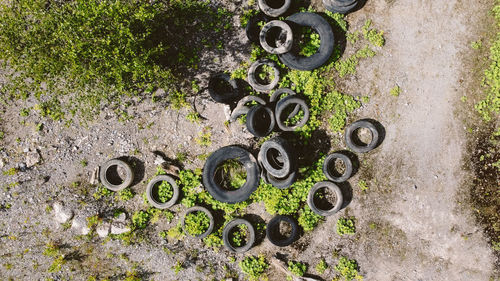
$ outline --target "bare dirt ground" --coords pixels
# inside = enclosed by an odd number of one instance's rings
[[[499,280],[494,267],[495,259],[481,228],[475,224],[471,207],[461,200],[465,191],[462,185],[469,175],[462,168],[467,146],[459,98],[465,94],[460,81],[469,79],[468,66],[463,63],[477,30],[492,4],[491,0],[368,0],[364,7],[346,17],[351,28],[360,28],[368,18],[373,20],[375,27],[385,31],[386,44],[373,59],[361,62],[356,74],[338,82],[341,91],[354,95],[368,95],[371,101],[349,118],[349,122],[362,118],[373,118],[385,127],[385,141],[376,151],[360,157],[361,169],[350,181],[353,191],[353,198],[349,206],[338,214],[329,218],[312,232],[305,235],[291,247],[281,250],[264,241],[248,253],[273,255],[279,251],[293,259],[310,263],[310,272],[322,256],[330,266],[322,276],[329,280],[335,276],[334,266],[339,254],[357,260],[365,280]],[[238,122],[225,129],[223,107],[208,99],[198,98],[196,102],[198,110],[207,120],[194,125],[185,119],[187,112],[171,110],[150,102],[143,102],[134,107],[136,118],[125,122],[119,122],[111,109],[105,109],[97,121],[86,128],[76,125],[71,126],[40,119],[19,117],[19,111],[27,104],[10,106],[5,114],[3,128],[7,132],[3,142],[5,149],[0,155],[2,171],[25,162],[29,151],[38,150],[43,161],[31,169],[12,176],[0,175],[3,186],[18,182],[0,191],[0,203],[13,205],[8,209],[0,209],[0,279],[29,280],[64,279],[84,280],[91,275],[121,272],[117,280],[124,279],[125,273],[135,266],[146,280],[201,280],[222,279],[232,271],[239,273],[238,281],[244,279],[236,263],[228,263],[226,250],[217,253],[204,247],[201,242],[190,239],[170,244],[155,234],[176,224],[161,222],[148,228],[152,238],[147,243],[125,246],[119,241],[103,239],[90,241],[74,239],[75,233],[55,222],[51,211],[45,209],[56,201],[63,201],[81,217],[112,211],[111,206],[96,206],[91,195],[94,190],[71,186],[74,181],[87,182],[94,168],[110,158],[125,155],[133,156],[140,175],[134,191],[140,195],[145,190],[146,182],[156,171],[152,151],[159,150],[174,159],[180,151],[188,154],[187,168],[201,168],[204,162],[196,157],[231,143],[247,145],[255,142]],[[47,273],[52,260],[42,253],[48,240],[60,240],[75,258],[58,273]],[[335,222],[341,216],[355,216],[357,232],[354,236],[340,237],[334,232]],[[234,59],[221,58],[221,69],[235,68],[237,59],[250,51],[244,49],[224,54]],[[212,127],[212,146],[202,147],[194,141],[205,126]],[[136,195],[130,202],[116,202],[113,208],[139,209],[143,199]],[[270,280],[286,280],[286,276],[271,266],[268,275]],[[263,205],[250,207],[267,222],[272,217],[263,211]],[[175,276],[171,267],[183,259],[185,268]],[[392,97],[389,92],[397,84],[403,89],[400,97]],[[369,190],[362,193],[356,185],[359,180],[367,181]],[[39,132],[34,129],[34,124],[43,120],[44,128]],[[333,145],[331,150],[344,149],[344,144]],[[85,159],[89,164],[84,167],[79,163]],[[25,118],[26,126],[18,125]]]

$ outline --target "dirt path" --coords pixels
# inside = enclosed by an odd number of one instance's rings
[[[466,72],[467,66],[462,65],[461,56],[470,49],[469,45],[474,39],[474,28],[479,25],[480,15],[486,15],[490,1],[462,0],[441,1],[420,0],[369,1],[361,13],[353,15],[349,22],[354,25],[362,24],[365,15],[376,20],[377,24],[386,31],[387,45],[370,65],[363,65],[356,85],[365,85],[363,90],[374,94],[367,110],[362,111],[363,117],[371,117],[381,122],[385,127],[387,134],[380,151],[374,154],[371,171],[361,173],[360,178],[372,174],[377,183],[372,185],[375,190],[364,197],[359,205],[354,202],[353,208],[363,223],[374,223],[365,230],[368,238],[364,239],[357,255],[366,273],[367,280],[488,280],[492,275],[493,257],[480,228],[476,227],[470,210],[464,211],[458,200],[465,174],[462,170],[462,160],[465,152],[465,130],[457,110],[461,95],[466,94],[460,86],[460,79],[468,79]],[[388,91],[397,84],[404,90],[399,98],[391,97]]]

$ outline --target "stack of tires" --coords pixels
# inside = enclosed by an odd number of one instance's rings
[[[323,3],[326,9],[332,12],[345,14],[355,9],[358,5],[359,0],[323,0]]]

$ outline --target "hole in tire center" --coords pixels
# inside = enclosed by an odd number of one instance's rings
[[[264,85],[268,85],[272,83],[273,80],[274,82],[275,76],[274,68],[266,64],[263,64],[258,66],[255,70],[255,78],[259,84]]]
[[[214,91],[218,93],[231,93],[233,92],[233,88],[229,82],[224,79],[220,78],[215,78],[213,84],[214,82],[213,87]]]
[[[239,224],[241,225],[234,226],[229,232],[228,236],[230,244],[234,247],[241,247],[246,245],[248,241],[247,242],[248,235],[249,237],[248,229],[247,225],[243,224]]]
[[[268,132],[272,121],[271,119],[272,117],[269,113],[264,107],[260,107],[255,113],[254,117],[252,121],[252,124],[256,133],[260,134],[264,134]]]
[[[115,185],[120,185],[124,182],[127,177],[126,169],[123,167],[119,165],[111,165],[106,171],[106,178],[110,184]]]
[[[371,132],[368,128],[358,128],[354,130],[352,134],[352,140],[356,145],[361,146],[365,146],[369,145],[373,138],[373,136]]]
[[[239,189],[245,184],[247,176],[246,169],[244,168],[242,163],[234,159],[230,159],[223,162],[216,168],[215,177],[215,182],[219,184],[223,188],[230,191]]]
[[[265,40],[269,46],[273,48],[277,48],[282,46],[284,45],[286,41],[287,33],[285,30],[278,26],[272,26],[266,33]]]
[[[332,209],[335,207],[335,203],[337,199],[336,193],[326,187],[320,187],[315,193],[313,197],[313,202],[316,207],[320,210],[327,211]]]
[[[293,41],[294,47],[298,52],[300,56],[308,57],[318,52],[319,48],[320,48],[321,42],[319,34],[313,29],[309,27],[301,27],[298,32],[298,34],[296,37],[299,39]]]
[[[265,0],[265,3],[270,7],[274,9],[278,9],[282,7],[285,3],[285,0]]]
[[[286,221],[282,220],[277,224],[273,230],[273,235],[276,239],[280,240],[284,240],[290,237],[292,233],[292,224]]]
[[[299,123],[304,117],[305,112],[300,104],[291,103],[286,106],[282,111],[280,116],[279,117],[281,122],[287,126],[293,126]],[[295,114],[291,114],[295,112],[298,106],[298,112]]]
[[[274,148],[269,148],[266,153],[267,162],[271,165],[270,166],[277,170],[278,170],[282,169],[284,165],[283,158],[284,158],[280,151]]]
[[[152,188],[151,195],[154,201],[160,203],[164,203],[169,201],[173,196],[173,187],[166,181],[161,181],[156,183],[155,183]]]
[[[346,169],[346,163],[341,159],[337,158],[332,160],[327,164],[327,169],[330,174],[335,177],[340,177],[345,173]]]

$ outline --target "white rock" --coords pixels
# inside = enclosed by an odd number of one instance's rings
[[[229,105],[223,105],[223,110],[226,120],[230,120],[231,118],[231,110]]]
[[[55,220],[59,223],[65,223],[70,220],[73,216],[73,211],[70,209],[63,206],[65,205],[61,202],[57,202],[53,204],[53,208],[55,216],[54,215]]]
[[[80,217],[73,219],[71,227],[71,229],[73,229],[78,233],[82,235],[86,235],[90,232],[90,228],[87,226],[87,222],[85,218],[81,217]]]
[[[35,151],[32,151],[27,154],[25,162],[27,167],[29,168],[32,167],[37,164],[41,161],[41,157],[37,150],[33,150]]]
[[[158,155],[157,155],[154,161],[154,164],[157,165],[161,165],[165,163],[166,162],[164,158],[162,156]]]
[[[103,238],[107,236],[110,232],[110,227],[111,227],[110,223],[104,222],[106,223],[103,223],[96,228],[96,233],[97,233],[99,237]]]
[[[115,222],[111,224],[111,234],[113,234],[117,235],[125,233],[131,231],[130,227],[129,227],[124,223]]]
[[[126,214],[123,212],[122,212],[114,219],[118,222],[125,222],[126,218]]]
[[[99,171],[100,167],[99,166],[94,169],[94,170],[91,174],[90,181],[88,182],[92,185],[94,185],[98,183]]]

